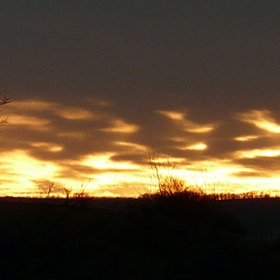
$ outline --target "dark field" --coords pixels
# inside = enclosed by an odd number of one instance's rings
[[[121,199],[88,199],[76,200],[65,206],[64,200],[54,199],[21,199],[1,198],[0,203],[0,279],[198,279],[278,279],[280,272],[280,218],[279,220],[280,200],[271,198],[263,199],[199,202],[189,202],[177,200]]]

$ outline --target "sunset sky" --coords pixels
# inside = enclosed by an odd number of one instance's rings
[[[161,0],[126,1],[98,0],[48,0],[44,1],[24,0],[2,0],[0,6],[0,92],[16,100],[2,108],[1,117],[9,116],[9,123],[0,128],[0,195],[33,195],[43,191],[53,182],[75,189],[86,183],[93,195],[134,196],[149,185],[148,158],[152,152],[168,155],[178,165],[177,173],[190,184],[205,186],[221,191],[280,190],[280,2],[275,0],[266,1],[192,0],[169,1]]]

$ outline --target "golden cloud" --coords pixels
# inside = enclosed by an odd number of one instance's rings
[[[29,99],[31,100],[17,100],[16,102],[12,102],[9,106],[10,109],[14,111],[14,109],[17,111],[38,111],[51,110],[57,107],[57,103],[47,101],[39,100],[35,100]]]
[[[54,152],[59,152],[63,150],[63,147],[52,143],[40,142],[35,142],[30,145],[36,148],[42,148],[47,151]]]
[[[236,115],[236,118],[244,122],[250,123],[261,129],[274,133],[280,133],[280,126],[271,116],[271,112],[266,110],[251,110],[245,113],[240,113]]]
[[[251,135],[247,135],[249,136],[242,136],[234,138],[234,140],[238,141],[243,142],[254,140],[259,138],[259,136]]]
[[[21,115],[13,114],[12,116],[12,120],[9,125],[19,125],[24,126],[31,127],[36,130],[50,130],[51,128],[50,124],[52,123],[48,120],[43,118],[33,117],[32,117],[25,115]]]
[[[96,169],[100,169],[107,170],[105,169],[125,170],[129,170],[138,169],[138,166],[129,162],[114,162],[114,161],[110,159],[117,154],[114,153],[101,153],[103,154],[92,155],[88,155],[84,157],[81,161],[82,165],[94,167]]]
[[[205,143],[199,142],[200,143],[196,143],[186,147],[185,149],[190,150],[203,150],[207,149],[207,145]]]
[[[280,155],[280,147],[277,147],[273,149],[257,149],[241,151],[237,151],[233,156],[236,158],[249,158],[266,157],[275,157]]]
[[[58,103],[50,102],[39,100],[26,100],[22,101],[18,101],[13,103],[12,102],[9,108],[10,112],[14,111],[18,112],[22,112],[23,117],[25,113],[29,114],[30,112],[47,111],[51,112],[55,115],[57,115],[63,118],[73,120],[91,120],[95,118],[96,118],[95,114],[85,109],[79,107],[62,105]],[[12,114],[14,120],[14,113],[13,115]]]
[[[207,133],[213,130],[214,129],[214,125],[212,124],[197,124],[191,121],[186,119],[186,114],[181,112],[173,111],[168,111],[158,110],[156,112],[178,123],[185,131],[193,133]]]
[[[117,144],[117,145],[127,147],[134,150],[135,151],[148,152],[147,146],[146,148],[145,146],[134,143],[127,142],[117,141],[114,143]]]
[[[64,108],[60,108],[56,113],[57,115],[66,119],[73,120],[92,120],[96,118],[95,114],[87,110],[79,108],[73,107],[68,107]]]
[[[133,133],[137,132],[139,128],[138,126],[133,124],[129,124],[122,120],[118,119],[115,119],[111,121],[111,126],[107,128],[101,129],[103,131],[115,133]]]

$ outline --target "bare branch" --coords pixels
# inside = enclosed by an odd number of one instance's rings
[[[5,95],[1,98],[3,99],[0,99],[0,106],[3,106],[7,104],[12,102],[14,100],[5,96],[7,95],[3,94]],[[0,119],[0,127],[7,123],[8,123],[8,117]],[[1,91],[0,94],[1,96]],[[0,112],[2,111],[1,109]]]

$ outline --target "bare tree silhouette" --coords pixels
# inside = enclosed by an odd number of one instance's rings
[[[14,100],[5,96],[7,95],[3,94],[3,96],[0,100],[0,106],[3,106],[13,101]],[[0,118],[0,127],[2,126],[8,122],[8,117],[4,117],[6,118]],[[0,94],[1,96],[1,91]],[[1,109],[0,112],[2,111]]]

